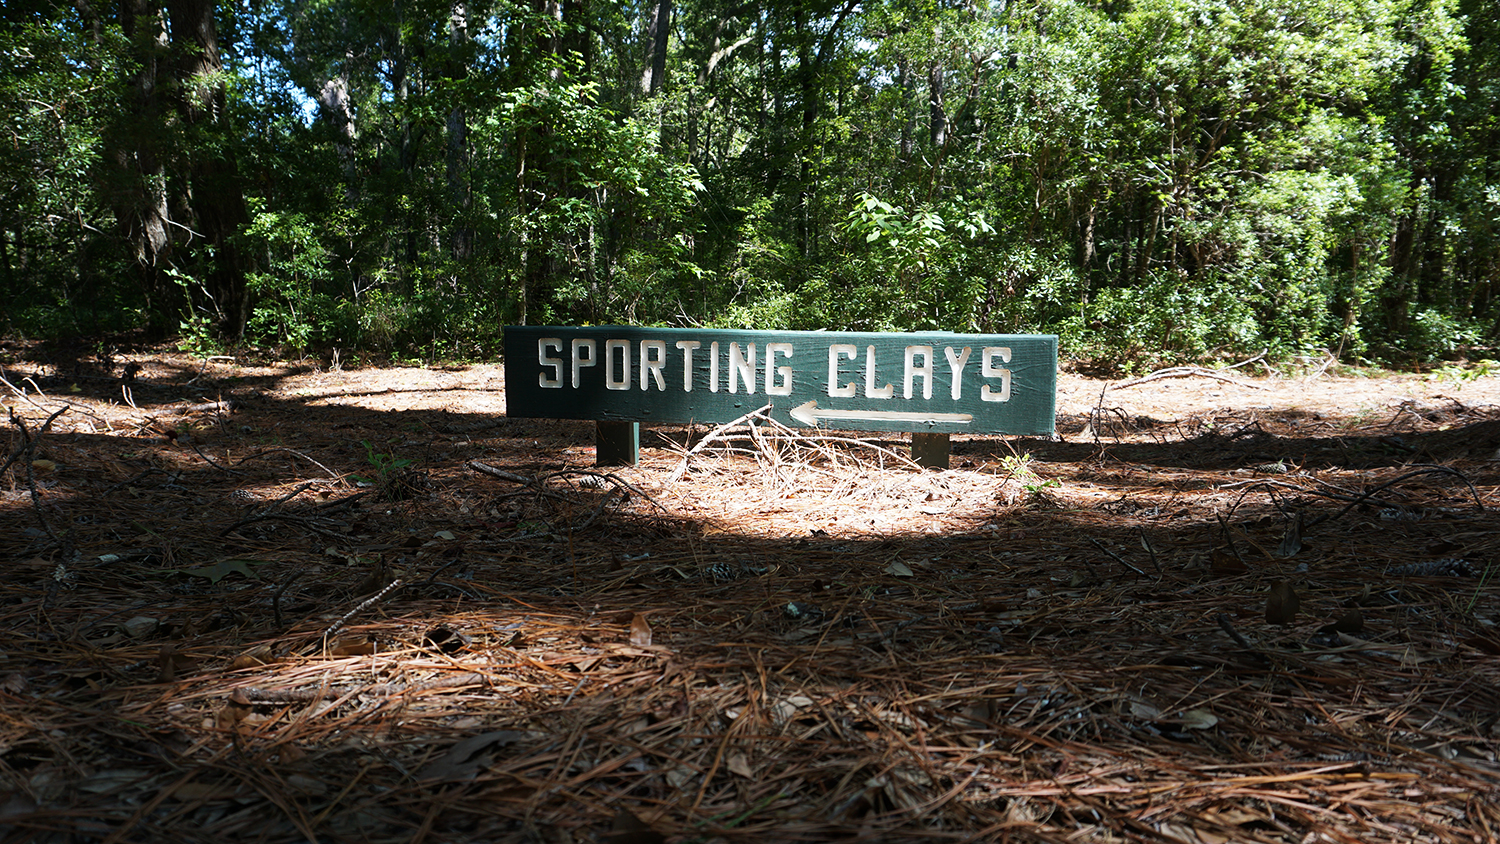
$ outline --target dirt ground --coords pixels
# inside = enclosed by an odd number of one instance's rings
[[[0,487],[0,545],[10,572],[0,593],[0,841],[58,841],[869,841],[1486,842],[1500,841],[1500,592],[1495,583],[1500,470],[1500,379],[1452,370],[1439,375],[1169,371],[1144,381],[1060,377],[1057,439],[955,437],[951,470],[914,469],[901,435],[805,438],[757,425],[682,458],[704,427],[644,431],[638,467],[596,469],[591,424],[506,418],[501,367],[339,369],[328,361],[274,364],[151,353],[71,360],[14,347],[0,351],[7,422]]]

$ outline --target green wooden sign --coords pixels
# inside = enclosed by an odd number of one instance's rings
[[[946,333],[778,332],[595,326],[583,328],[512,326],[503,329],[508,416],[651,423],[724,423],[769,404],[773,418],[792,427],[931,433],[1051,434],[1054,428],[1058,338],[1052,335],[965,335]]]

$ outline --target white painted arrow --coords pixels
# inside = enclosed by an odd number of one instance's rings
[[[971,414],[963,413],[928,413],[897,411],[818,409],[817,401],[809,401],[790,410],[789,414],[792,419],[806,426],[816,427],[820,420],[838,420],[916,423],[946,423],[969,424],[973,418]]]

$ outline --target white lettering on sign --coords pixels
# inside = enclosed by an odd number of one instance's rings
[[[856,346],[852,344],[831,344],[828,348],[828,365],[827,396],[832,397],[856,397],[856,383],[851,381],[841,387],[839,384],[840,376],[839,359],[855,360],[858,351]]]
[[[692,392],[693,386],[694,364],[694,351],[702,347],[700,341],[683,340],[685,341],[678,341],[674,344],[676,348],[683,351],[683,392]]]
[[[597,365],[597,349],[596,342],[592,339],[575,339],[572,343],[572,385],[576,390],[581,384],[581,368],[590,367]]]
[[[923,399],[931,399],[934,368],[933,359],[933,348],[929,345],[913,345],[905,347],[904,354],[904,375],[903,398],[911,399],[913,395],[914,378],[920,375],[923,379]],[[915,365],[915,360],[920,355],[926,363],[919,367]]]
[[[710,343],[710,373],[709,386],[710,392],[718,393],[719,375],[719,344],[716,340]]]
[[[951,398],[955,401],[961,400],[962,372],[972,352],[971,347],[964,346],[961,355],[955,355],[955,350],[951,347],[945,347],[945,356],[951,370]]]
[[[775,360],[778,355],[782,356],[790,360],[794,351],[792,343],[782,342],[775,342],[766,344],[766,357],[764,390],[767,395],[792,395],[793,370],[791,366],[775,366]],[[780,378],[779,382],[773,379],[773,373]]]
[[[729,375],[728,392],[732,394],[737,393],[737,385],[742,379],[747,394],[753,394],[755,390],[755,373],[756,347],[754,343],[746,344],[746,351],[742,354],[738,342],[730,342],[729,347]]]
[[[666,386],[663,371],[665,367],[667,354],[665,341],[657,340],[642,340],[640,344],[640,387],[643,392],[649,390],[648,383],[648,373],[654,382],[658,391],[666,392]],[[650,352],[655,352],[654,357]]]
[[[1007,347],[984,347],[982,354],[982,364],[981,375],[986,378],[1000,378],[1002,383],[1001,390],[997,393],[987,384],[981,388],[981,399],[990,402],[1005,402],[1009,400],[1011,391],[1011,370],[996,366],[993,362],[997,359],[1004,363],[1009,363],[1011,358],[1011,349]]]
[[[888,399],[894,395],[894,386],[889,384],[876,388],[876,349],[875,345],[868,345],[866,352],[865,381],[865,394],[866,398]]]
[[[630,372],[631,368],[630,353],[630,341],[612,339],[606,341],[605,362],[606,388],[610,390],[628,390],[630,385]],[[619,357],[620,367],[620,375],[618,380],[615,376],[615,357]]]
[[[718,392],[754,394],[759,385],[767,396],[792,396],[797,372],[793,364],[795,344],[783,341],[765,343],[762,357],[756,343],[729,342],[721,355],[720,341],[708,343],[708,390]],[[666,340],[605,339],[604,344],[604,387],[615,392],[631,390],[668,392],[668,369],[679,362],[682,368],[682,392],[693,393],[702,341],[675,340],[680,359],[670,359]],[[581,388],[586,370],[600,365],[599,340],[587,338],[572,339],[571,344],[559,337],[544,337],[537,340],[538,386],[550,389]],[[854,343],[827,344],[826,394],[830,398],[892,399],[896,387],[880,377],[878,347],[868,344],[864,351],[862,389],[858,380],[847,380],[842,364],[859,359],[859,349]],[[910,400],[917,396],[917,381],[921,382],[920,399],[933,399],[939,361],[935,345],[905,345],[903,352],[902,399]],[[988,402],[1008,402],[1011,397],[1013,373],[1006,365],[1012,361],[1011,347],[991,346],[980,349],[981,400]],[[962,399],[964,376],[974,350],[967,346],[942,348],[949,375],[949,395],[954,402]],[[816,416],[823,419],[843,418],[844,409],[817,409]],[[892,419],[906,411],[880,411]],[[565,349],[571,351],[571,364],[563,359]]]
[[[552,357],[547,354],[549,349],[555,349],[560,353],[563,348],[563,341],[559,338],[539,338],[538,343],[538,355],[542,366],[553,369],[553,375],[550,379],[545,372],[540,372],[538,377],[540,388],[561,388],[562,381],[563,364],[561,358]]]

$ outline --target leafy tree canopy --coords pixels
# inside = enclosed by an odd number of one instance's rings
[[[215,343],[253,342],[464,358],[494,354],[500,324],[625,322],[787,328],[1058,332],[1069,355],[1141,364],[1261,350],[1418,362],[1493,344],[1500,329],[1500,52],[1498,25],[1480,0],[1039,0],[987,3],[923,0],[599,3],[592,0],[316,0],[91,4],[22,0],[0,11],[0,104],[8,137],[0,147],[0,274],[8,333],[51,335],[142,329]]]

